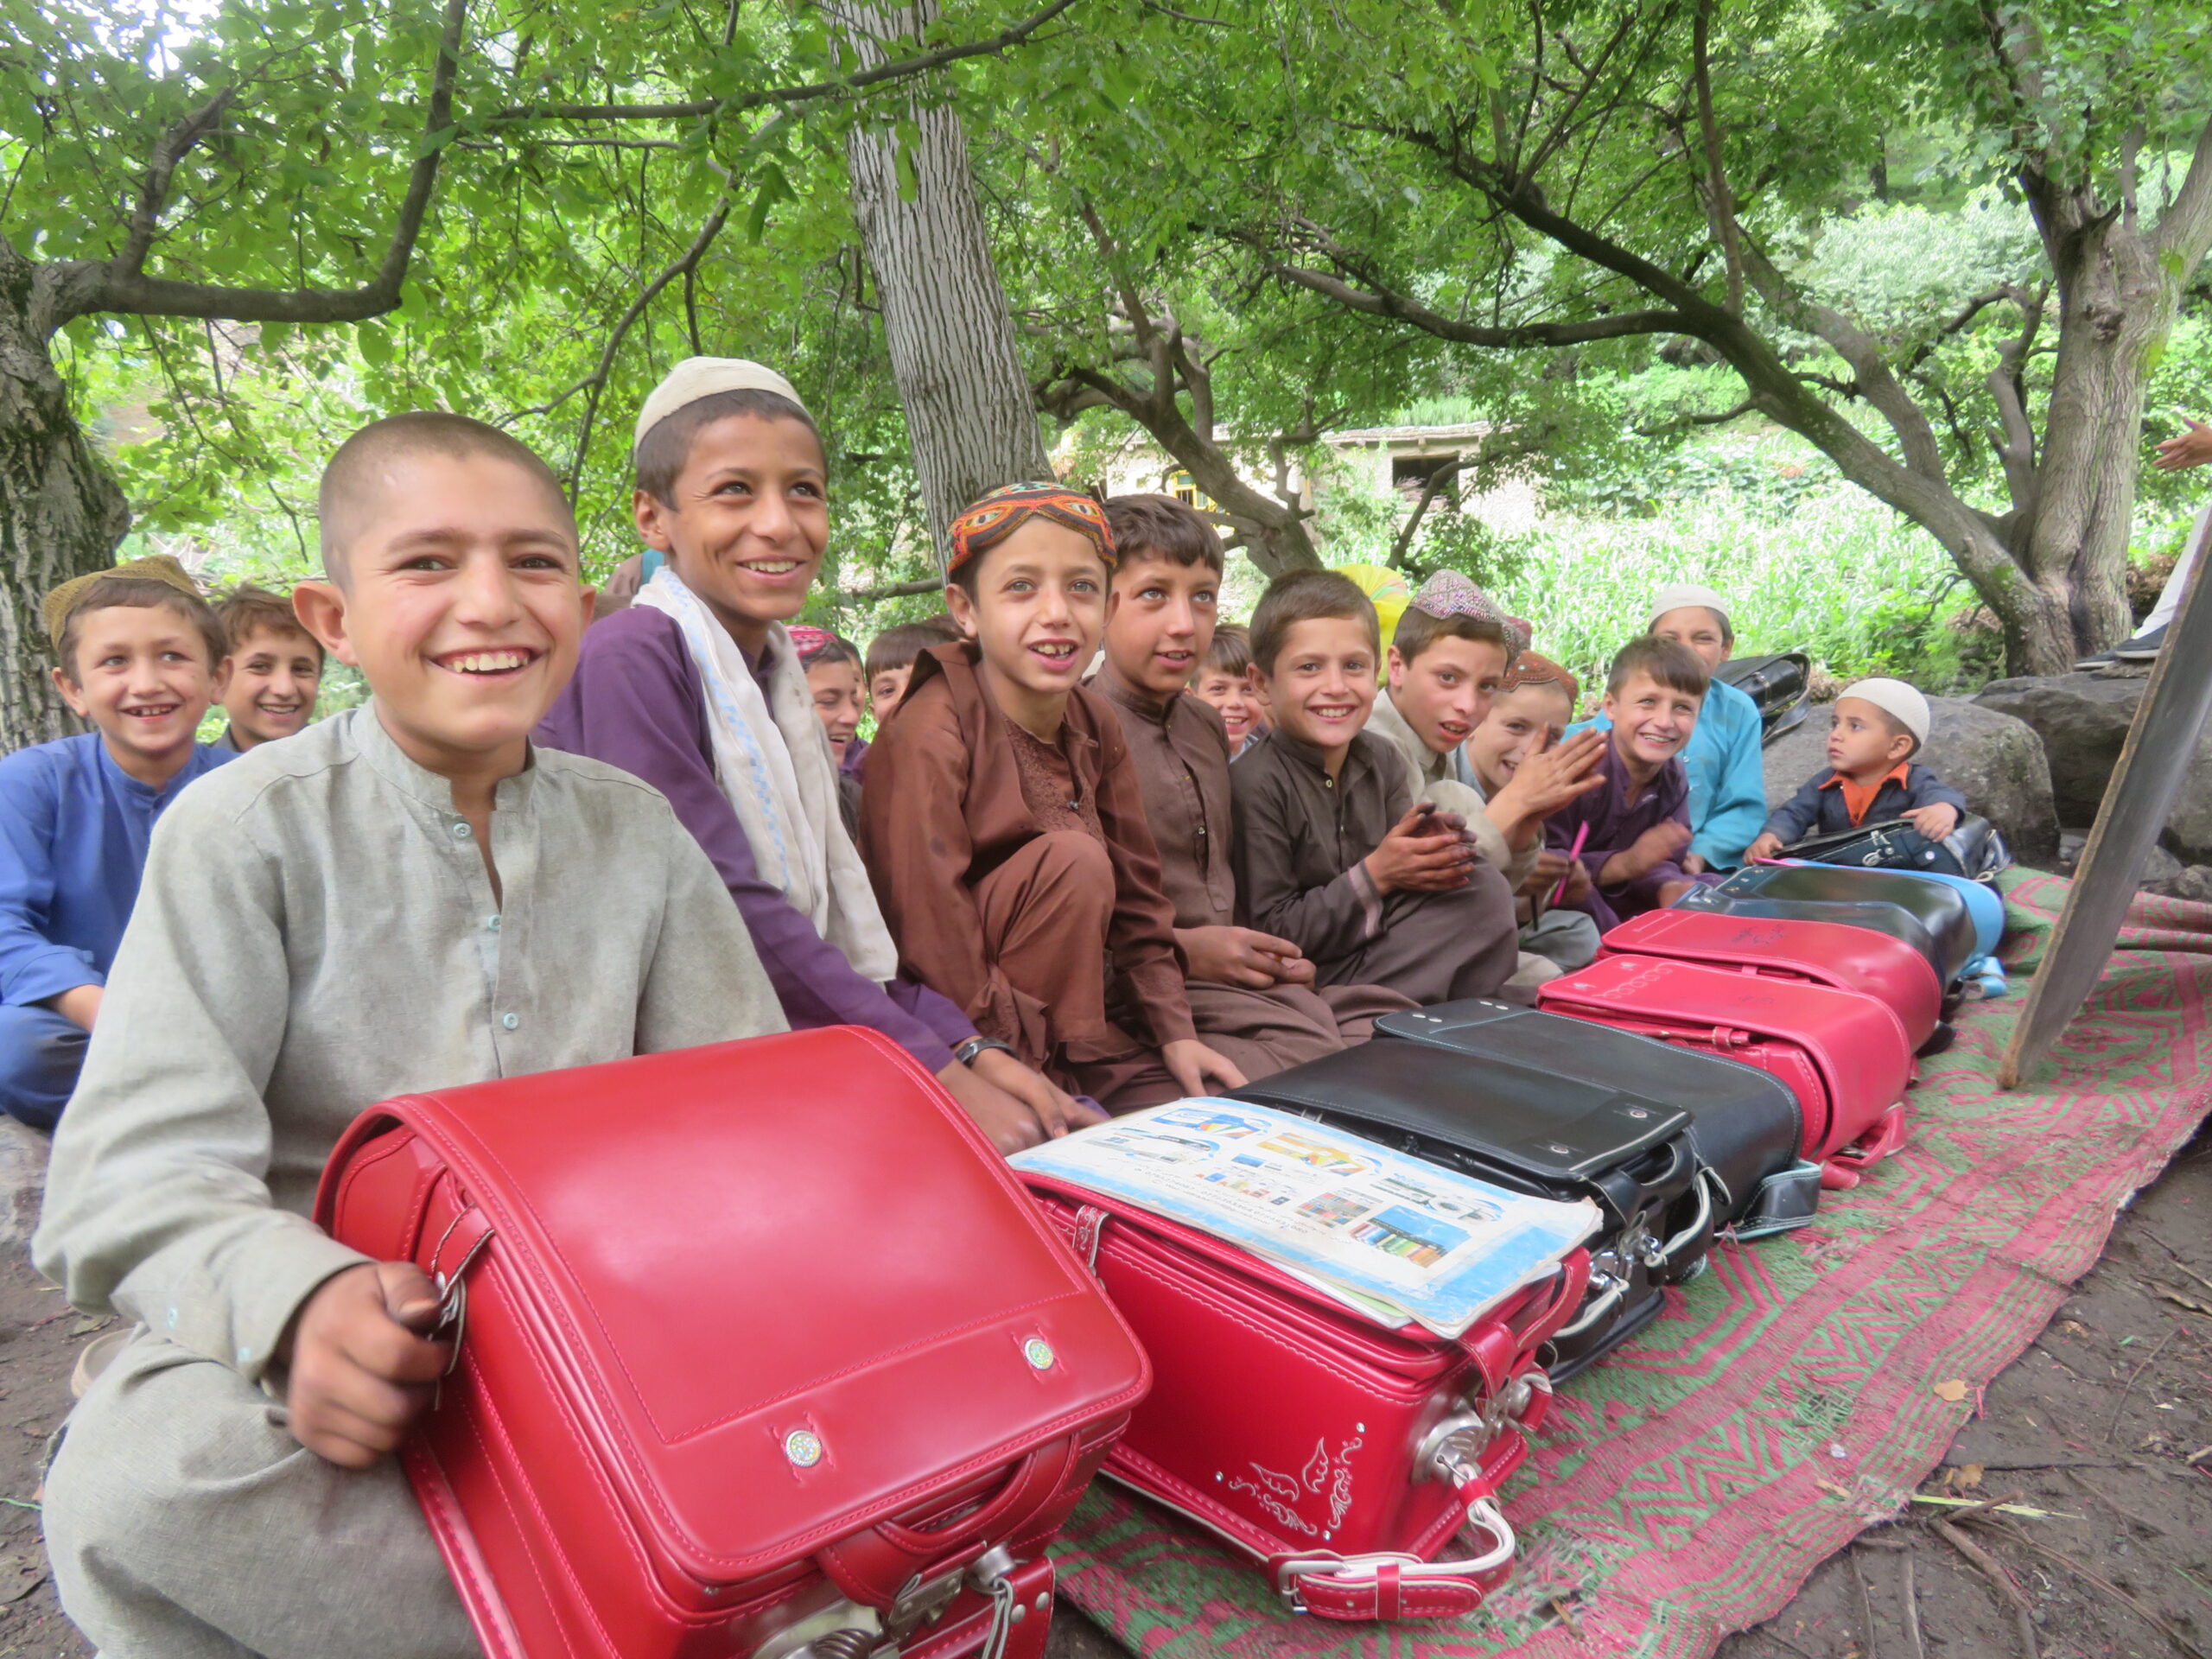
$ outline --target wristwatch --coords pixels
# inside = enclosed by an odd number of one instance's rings
[[[957,1045],[953,1050],[956,1059],[964,1065],[972,1066],[979,1055],[985,1052],[997,1050],[1019,1058],[1014,1046],[1006,1040],[978,1034]]]

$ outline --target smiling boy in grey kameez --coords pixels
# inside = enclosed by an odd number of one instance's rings
[[[302,586],[299,613],[330,652],[363,672],[375,701],[281,743],[261,746],[183,794],[160,825],[73,1106],[57,1138],[35,1260],[86,1313],[122,1314],[137,1328],[74,1412],[46,1487],[46,1536],[64,1607],[110,1659],[461,1659],[480,1650],[391,1452],[426,1404],[446,1351],[423,1336],[435,1312],[431,1284],[412,1264],[370,1262],[308,1220],[321,1166],[349,1120],[383,1097],[779,1031],[785,1023],[728,890],[658,792],[608,766],[531,747],[527,736],[571,672],[591,596],[580,585],[574,521],[550,472],[513,438],[456,416],[417,414],[374,423],[346,443],[326,472],[320,510],[327,582]]]

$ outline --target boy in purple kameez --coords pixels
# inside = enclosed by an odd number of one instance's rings
[[[834,762],[785,622],[804,607],[828,536],[824,454],[818,431],[787,381],[762,365],[737,359],[693,359],[678,365],[648,399],[637,423],[635,515],[642,535],[668,558],[630,607],[588,629],[575,674],[535,734],[540,743],[603,760],[644,779],[664,794],[729,887],[793,1027],[850,1024],[881,1031],[936,1075],[1004,1150],[1018,1149],[1090,1115],[1000,1044],[983,1039],[949,1001],[896,974],[896,957],[837,810]]]
[[[1680,756],[1694,732],[1709,681],[1703,662],[1688,646],[1647,634],[1625,645],[1612,662],[1603,709],[1612,727],[1595,772],[1606,780],[1603,788],[1580,797],[1545,821],[1548,846],[1573,853],[1588,870],[1593,887],[1582,904],[1604,931],[1629,917],[1669,905],[1697,882],[1678,862],[1691,842],[1688,779]]]

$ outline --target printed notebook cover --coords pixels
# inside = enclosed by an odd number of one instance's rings
[[[1141,1111],[1015,1154],[1009,1161],[1018,1172],[1049,1177],[1197,1229],[1277,1262],[1389,1325],[1414,1321],[1441,1335],[1456,1336],[1516,1290],[1546,1275],[1600,1224],[1598,1207],[1585,1199],[1567,1204],[1517,1194],[1294,1114],[1242,1102],[1201,1096]]]

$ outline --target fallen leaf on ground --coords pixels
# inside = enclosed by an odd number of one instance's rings
[[[2160,1298],[2190,1311],[2208,1316],[2212,1316],[2212,1304],[2164,1285],[2154,1283],[2150,1287],[2153,1293]]]
[[[2015,1503],[1988,1504],[1985,1500],[1973,1500],[1933,1494],[1916,1493],[1910,1497],[1910,1503],[1954,1508],[1987,1510],[1999,1513],[2037,1519],[2064,1519],[2081,1520],[2088,1517],[2069,1512],[2050,1511]]]

